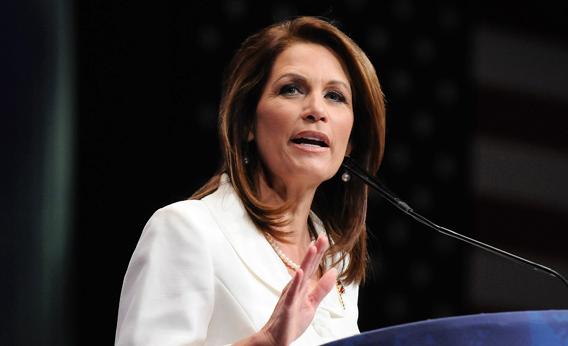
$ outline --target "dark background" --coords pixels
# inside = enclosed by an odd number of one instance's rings
[[[568,147],[568,43],[564,24],[568,6],[556,1],[527,2],[377,1],[256,2],[243,0],[195,2],[76,1],[59,0],[50,5],[31,0],[3,6],[1,36],[4,53],[2,99],[2,136],[1,293],[3,310],[0,344],[97,345],[113,343],[121,284],[128,262],[145,222],[158,207],[189,197],[215,170],[219,163],[219,144],[216,137],[216,115],[224,68],[243,39],[274,21],[298,15],[318,15],[335,19],[341,29],[358,42],[376,67],[387,101],[387,146],[380,177],[418,211],[445,226],[541,262],[568,275],[567,237]],[[372,265],[369,277],[360,290],[360,330],[432,318],[484,312],[568,307],[567,292],[556,280],[463,245],[419,226],[371,194],[368,217]]]

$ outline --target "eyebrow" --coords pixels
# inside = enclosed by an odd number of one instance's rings
[[[290,72],[282,75],[275,80],[275,83],[279,81],[284,78],[291,77],[296,80],[300,80],[304,81],[308,80],[302,75],[297,73]],[[328,84],[337,84],[341,85],[345,88],[351,93],[351,89],[350,85],[341,80],[332,80],[327,83]]]

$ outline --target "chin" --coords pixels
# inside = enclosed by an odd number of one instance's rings
[[[313,181],[316,186],[330,179],[335,175],[337,171],[333,171],[326,167],[326,169],[317,168],[313,167],[304,167],[295,171],[298,173],[294,174],[300,179],[304,179],[306,181]]]
[[[310,185],[317,186],[335,176],[338,171],[341,162],[338,160],[334,160],[319,158],[307,158],[303,158],[285,159],[279,162],[271,162],[276,169],[272,171],[273,173],[292,184],[300,182]]]

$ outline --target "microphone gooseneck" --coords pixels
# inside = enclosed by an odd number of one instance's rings
[[[443,234],[467,243],[484,250],[507,259],[527,266],[534,270],[543,272],[562,281],[568,288],[568,281],[561,274],[554,270],[538,263],[533,262],[527,259],[466,236],[436,224],[423,216],[415,212],[410,206],[387,189],[378,179],[367,172],[362,168],[350,157],[346,156],[342,164],[345,169],[365,182],[369,186],[375,190],[379,195],[415,220]]]

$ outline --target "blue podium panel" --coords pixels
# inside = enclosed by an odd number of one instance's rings
[[[471,346],[492,345],[506,346],[510,345],[519,346],[568,346],[568,310],[552,310],[548,311],[531,311],[494,313],[462,316],[436,319],[388,327],[364,333],[348,338],[335,341],[325,345],[332,346],[365,345],[389,345],[402,346],[413,345],[459,346],[464,345]]]

